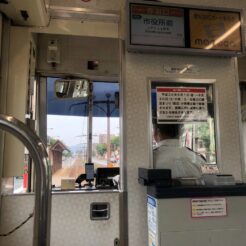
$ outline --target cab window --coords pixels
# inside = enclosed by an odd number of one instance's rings
[[[60,187],[62,179],[75,179],[80,175],[85,173],[85,165],[88,161],[88,103],[87,98],[67,98],[61,99],[56,97],[54,91],[56,78],[47,78],[47,143],[49,158],[52,168],[52,181],[53,187]],[[91,159],[94,164],[95,173],[98,168],[103,167],[105,168],[120,167],[120,136],[119,113],[119,82],[92,81],[93,93],[92,100],[93,104],[92,119],[92,155]]]

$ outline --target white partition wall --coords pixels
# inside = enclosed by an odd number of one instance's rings
[[[137,180],[139,167],[150,167],[150,141],[148,137],[148,97],[148,78],[172,78],[215,79],[216,81],[215,86],[218,109],[218,125],[219,127],[218,138],[221,156],[221,171],[224,173],[232,173],[237,179],[241,179],[241,161],[239,129],[238,106],[237,96],[238,90],[237,70],[234,58],[217,58],[186,56],[181,57],[177,56],[138,54],[128,54],[126,56],[126,109],[127,139],[127,160],[128,168],[127,172],[128,186],[129,240],[129,245],[147,245],[147,227],[146,204],[146,189],[138,184]],[[194,64],[199,71],[188,75],[168,74],[164,72],[164,66],[176,67],[185,65],[186,64]]]

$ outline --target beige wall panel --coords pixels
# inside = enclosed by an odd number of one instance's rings
[[[52,206],[51,229],[51,246],[101,246],[114,246],[114,238],[119,238],[119,199],[120,193],[97,193],[83,194],[58,194],[52,195]],[[0,216],[0,232],[7,232],[26,219],[33,210],[34,195],[13,195],[11,196],[4,196],[2,199],[2,208]],[[21,228],[13,234],[7,237],[0,237],[0,246],[14,246],[18,245],[27,246],[32,246],[33,228],[33,218]],[[93,202],[106,202],[110,203],[110,220],[94,221],[90,220],[90,204]]]
[[[239,126],[237,98],[238,81],[236,81],[234,63],[234,59],[226,58],[213,58],[193,56],[182,56],[139,54],[126,53],[126,60],[126,106],[127,144],[127,166],[128,191],[129,195],[128,199],[129,203],[129,235],[130,245],[147,245],[147,234],[146,189],[138,184],[137,180],[139,167],[144,167],[148,168],[150,165],[149,161],[150,157],[149,148],[150,142],[148,136],[148,104],[147,82],[148,77],[159,78],[178,78],[217,79],[216,88],[218,92],[217,99],[219,110],[218,114],[219,120],[220,136],[219,140],[221,147],[221,164],[223,173],[232,173],[237,179],[241,179],[240,141],[239,136]],[[163,72],[163,66],[180,66],[187,64],[195,64],[200,70],[199,74],[193,74],[180,76],[178,75],[168,75]]]
[[[28,28],[11,27],[10,38],[10,45],[9,68],[8,82],[7,95],[7,99],[6,114],[13,116],[22,121],[26,120],[25,119],[25,115],[27,95],[27,87],[29,63],[30,35]],[[14,136],[8,134],[5,139],[4,156],[4,162],[3,177],[15,176],[23,175],[24,147]]]
[[[38,37],[38,56],[37,71],[53,74],[61,73],[74,74],[81,74],[89,76],[97,76],[118,77],[120,68],[119,55],[119,44],[118,39],[107,38],[70,36],[59,35],[55,35],[39,34]],[[47,63],[47,51],[50,38],[58,40],[60,51],[60,62],[55,68],[49,63]],[[97,70],[88,70],[87,62],[93,60],[100,62]]]

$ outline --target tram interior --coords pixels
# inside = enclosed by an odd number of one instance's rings
[[[231,20],[246,10],[245,0],[219,0],[215,2],[211,0],[176,0],[171,3],[167,1],[116,0],[55,0],[33,1],[1,0],[0,8],[0,116],[14,117],[23,123],[37,135],[45,146],[49,170],[51,206],[50,225],[42,245],[35,229],[35,207],[38,169],[27,146],[9,132],[0,127],[0,246],[28,246],[96,245],[101,246],[117,245],[130,246],[198,246],[243,246],[246,239],[246,185],[246,146],[246,60],[244,53],[246,42],[245,26],[240,18],[240,50],[235,51],[219,48],[213,54],[213,47],[199,51],[173,44],[161,50],[161,45],[142,44],[141,27],[134,29],[134,23],[140,19],[146,5],[154,14],[157,8],[160,15],[167,16],[180,27],[188,23],[191,28],[173,42],[193,43],[186,37],[195,29],[190,26],[191,19],[186,16],[180,25],[178,18],[192,11],[210,11],[208,15],[222,16],[211,31],[208,22],[206,31],[219,35],[219,44],[229,38],[238,45],[234,35],[224,31],[220,35],[222,22]],[[212,185],[185,177],[180,179],[178,187],[170,185],[172,178],[155,185],[149,185],[139,177],[140,168],[152,172],[156,168],[153,162],[154,150],[160,147],[154,137],[154,122],[156,118],[159,124],[180,124],[178,139],[181,145],[204,160],[200,166],[202,175],[223,180],[223,185]],[[181,113],[181,107],[169,110],[169,103],[179,104],[180,99],[189,110]],[[203,201],[208,211],[201,215],[196,215],[197,208]],[[140,43],[135,47],[128,42],[133,42],[132,29],[137,32],[135,39]],[[160,42],[157,35],[150,38],[148,42]],[[137,14],[131,14],[137,4],[141,4]],[[163,108],[166,98],[171,101]],[[214,210],[220,215],[215,217]],[[176,94],[170,97],[170,91]],[[155,178],[159,178],[157,171]]]

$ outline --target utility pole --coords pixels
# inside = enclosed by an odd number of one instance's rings
[[[92,95],[93,89],[93,85],[91,82],[90,87],[91,85],[90,90],[88,96],[88,101],[86,102],[82,102],[74,104],[70,106],[70,109],[75,106],[86,104],[84,105],[88,105],[88,140],[88,147],[87,151],[88,161],[89,163],[91,161],[92,151],[92,123],[93,111],[93,107],[96,107],[100,109],[106,114],[107,120],[107,166],[110,166],[111,148],[111,141],[110,136],[111,138],[110,131],[110,118],[116,108],[116,105],[112,111],[110,106],[111,104],[115,105],[115,100],[110,100],[111,96],[110,92],[105,94],[107,100],[102,100],[97,101],[93,100]],[[101,106],[99,105],[102,104],[106,105],[106,110]]]
[[[107,106],[107,165],[109,166],[111,159],[110,161],[111,157],[111,147],[110,130],[110,118],[111,114],[110,109],[110,100],[111,94],[107,93],[106,96],[107,100],[106,104]]]
[[[87,144],[88,142],[87,151],[87,161],[88,163],[92,163],[92,133],[93,115],[93,94],[92,96],[93,90],[93,85],[91,81],[89,81],[89,85],[88,100],[88,120],[87,137]]]

